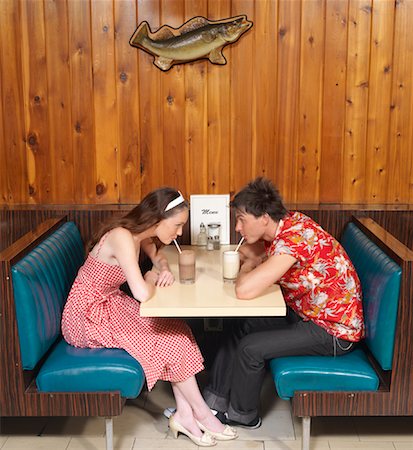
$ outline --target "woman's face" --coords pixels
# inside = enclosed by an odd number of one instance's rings
[[[182,235],[183,227],[187,221],[189,216],[188,209],[184,209],[171,216],[165,219],[161,220],[157,226],[156,231],[156,235],[162,243],[166,244],[170,244],[173,240]]]

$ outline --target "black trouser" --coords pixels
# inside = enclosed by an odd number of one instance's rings
[[[275,358],[284,356],[313,355],[340,355],[351,350],[355,346],[348,342],[334,338],[322,328],[310,321],[304,321],[289,308],[286,318],[256,318],[234,321],[233,325],[226,340],[217,353],[211,370],[209,384],[204,390],[204,397],[209,407],[224,412],[228,412],[229,419],[244,423],[250,423],[258,414],[258,407],[261,388],[266,368],[266,361]]]

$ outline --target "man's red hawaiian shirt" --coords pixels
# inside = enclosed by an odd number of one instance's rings
[[[297,261],[282,277],[279,281],[286,303],[305,320],[311,320],[323,328],[330,334],[339,338],[355,342],[360,340],[364,336],[364,331],[360,281],[350,260],[342,246],[329,234],[310,218],[300,212],[290,212],[286,218],[281,222],[274,241],[266,243],[266,255],[291,254]]]

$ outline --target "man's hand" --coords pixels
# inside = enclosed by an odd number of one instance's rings
[[[144,276],[145,281],[155,286],[157,285],[157,283],[159,275],[156,271],[152,270],[150,270],[146,272]]]

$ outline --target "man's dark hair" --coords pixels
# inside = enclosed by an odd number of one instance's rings
[[[286,215],[288,211],[283,204],[282,199],[279,192],[270,180],[263,177],[259,177],[249,183],[240,191],[235,196],[230,205],[234,208],[245,212],[251,214],[257,218],[267,214],[275,221],[279,221]]]

